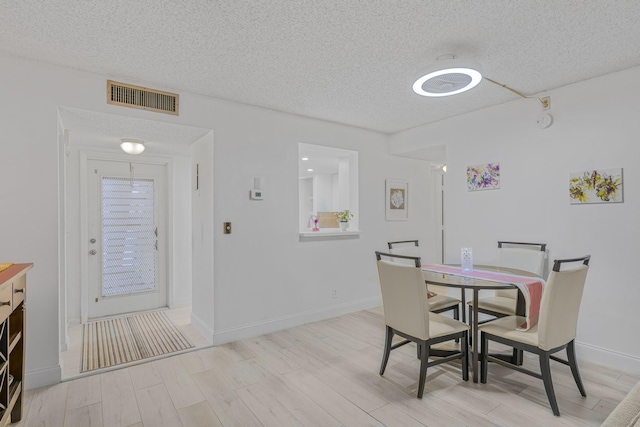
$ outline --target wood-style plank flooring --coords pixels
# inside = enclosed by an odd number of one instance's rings
[[[588,397],[581,397],[566,366],[552,361],[553,380],[562,417],[552,416],[541,381],[501,366],[490,364],[488,384],[476,384],[462,381],[458,364],[445,364],[429,369],[423,400],[415,398],[419,364],[413,343],[393,351],[384,377],[378,375],[384,336],[382,313],[379,308],[354,313],[220,346],[206,348],[117,370],[76,379],[48,387],[30,390],[25,393],[25,416],[18,426],[81,427],[240,426],[507,426],[599,426],[613,408],[638,381],[638,377],[607,367],[581,362],[581,371]],[[536,369],[534,358],[526,358],[524,366]]]

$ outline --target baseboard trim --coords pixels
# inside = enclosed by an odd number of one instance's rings
[[[380,306],[382,303],[381,297],[374,297],[343,304],[327,307],[267,321],[248,325],[223,331],[213,333],[213,345],[219,345],[243,339],[270,333],[312,322],[326,319],[361,310],[368,309]]]
[[[592,345],[576,341],[576,352],[580,361],[590,362],[610,367],[614,367],[622,371],[626,371],[635,375],[640,371],[640,358],[638,357]]]
[[[183,301],[174,301],[174,303],[168,308],[173,309],[175,309],[187,307],[191,307],[192,305],[192,301],[190,300],[185,300]]]
[[[196,315],[192,312],[190,317],[192,326],[205,338],[210,345],[214,344],[214,333],[212,329]]]
[[[62,382],[62,369],[60,364],[51,367],[25,372],[25,389],[29,389],[52,385]]]

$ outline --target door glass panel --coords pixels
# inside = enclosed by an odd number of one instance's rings
[[[157,230],[155,224],[155,191],[153,179],[139,179],[102,177],[102,239],[103,243],[102,296],[110,296],[156,290],[156,268]]]

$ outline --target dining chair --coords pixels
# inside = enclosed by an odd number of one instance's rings
[[[586,397],[586,393],[580,377],[575,352],[575,340],[579,310],[591,255],[578,258],[555,260],[541,299],[538,323],[526,331],[517,330],[526,318],[519,316],[507,316],[486,323],[480,326],[481,336],[481,382],[486,384],[488,373],[488,361],[494,362],[542,380],[554,416],[560,415],[551,378],[550,359],[560,362],[569,366],[581,395]],[[488,353],[490,340],[524,351],[536,354],[539,360],[540,374],[510,363]],[[567,360],[556,358],[553,354],[566,348]]]
[[[498,265],[502,267],[512,268],[529,272],[534,274],[539,277],[543,276],[546,253],[546,244],[542,243],[508,242],[506,241],[498,241]],[[516,314],[518,291],[517,289],[505,289],[503,290],[496,290],[494,295],[481,298],[478,299],[478,312],[490,315],[498,318],[508,316],[512,316]],[[472,319],[473,301],[468,301],[468,307],[469,319]]]
[[[460,320],[460,306],[461,300],[450,296],[436,293],[430,291],[428,297],[430,311],[437,313],[452,311],[453,319]],[[388,242],[389,253],[401,255],[406,255],[416,257],[420,257],[421,253],[419,249],[419,244],[418,240],[406,240],[402,241],[396,241]],[[392,261],[403,261],[394,257]]]
[[[463,381],[468,381],[468,358],[467,354],[469,326],[465,323],[430,311],[427,301],[427,292],[421,267],[420,257],[376,252],[376,256],[383,306],[386,334],[384,352],[379,375],[384,374],[391,351],[413,341],[417,346],[417,352],[420,359],[420,370],[417,397],[422,399],[426,378],[427,368],[461,358],[462,376]],[[459,340],[459,350],[446,351],[431,349],[432,345],[456,339]],[[396,257],[413,262],[413,266],[392,261]],[[392,345],[394,334],[405,338],[400,342]],[[440,357],[430,362],[429,357]]]

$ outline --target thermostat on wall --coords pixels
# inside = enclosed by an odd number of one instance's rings
[[[250,191],[250,199],[253,200],[263,200],[263,191],[260,189],[253,189],[251,190]]]

